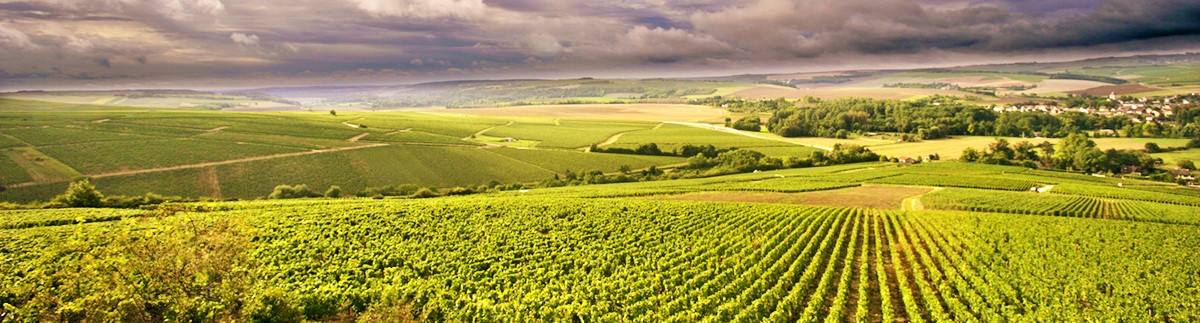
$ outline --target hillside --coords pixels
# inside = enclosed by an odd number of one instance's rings
[[[155,298],[128,299],[123,294],[190,299],[190,303],[173,303],[172,310],[227,318],[256,317],[323,320],[347,317],[459,321],[521,318],[527,320],[810,320],[823,317],[850,320],[1118,320],[1197,319],[1194,272],[1200,269],[1189,257],[1200,250],[1200,192],[1162,184],[1030,170],[1022,168],[944,162],[908,167],[872,163],[746,174],[690,180],[583,186],[420,200],[324,199],[180,204],[139,211],[73,209],[0,211],[0,250],[8,261],[0,263],[7,314],[19,319],[57,306],[62,316],[132,315],[127,306],[156,306]],[[76,293],[51,295],[50,285],[68,280]],[[236,301],[245,306],[235,310],[201,306]],[[151,254],[158,260],[133,263],[122,260]]]

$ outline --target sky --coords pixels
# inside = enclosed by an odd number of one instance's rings
[[[392,84],[458,79],[607,77],[640,78],[941,66],[1022,61],[1046,61],[1144,53],[1168,53],[1200,49],[1200,1],[1191,0],[653,0],[0,0],[0,89],[139,88],[233,88],[300,85],[359,84]]]

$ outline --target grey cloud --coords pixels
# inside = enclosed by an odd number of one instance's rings
[[[358,73],[370,78],[406,77],[400,81],[443,78],[450,69],[456,77],[502,72],[522,75],[599,71],[639,71],[651,66],[667,72],[701,67],[731,70],[761,66],[787,66],[849,58],[904,63],[939,54],[991,58],[1034,53],[1126,50],[1151,46],[1155,49],[1193,47],[1200,34],[1200,2],[1189,0],[641,0],[602,1],[566,0],[95,0],[0,0],[0,45],[9,51],[0,52],[0,66],[9,78],[57,68],[67,72],[57,74],[97,78],[122,76],[153,78],[228,77],[335,77],[348,80]]]

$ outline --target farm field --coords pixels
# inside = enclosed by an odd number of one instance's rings
[[[10,93],[3,95],[4,98],[78,104],[109,106],[166,108],[197,108],[236,111],[296,111],[300,109],[297,105],[236,95],[226,95],[214,93],[185,91],[80,91],[78,92],[30,92]]]
[[[0,112],[16,115],[18,123],[0,126],[0,138],[4,138],[0,165],[5,165],[0,182],[9,188],[0,193],[0,200],[21,202],[48,199],[64,189],[68,181],[83,176],[91,177],[102,190],[121,195],[159,194],[188,197],[252,198],[264,196],[277,184],[305,184],[323,188],[334,184],[353,192],[369,187],[404,184],[444,187],[490,183],[526,183],[540,181],[568,171],[591,171],[616,172],[622,165],[633,169],[682,164],[683,158],[589,153],[577,149],[605,141],[619,133],[654,128],[658,123],[639,121],[611,121],[530,117],[492,117],[408,111],[326,113],[316,112],[233,113],[198,110],[152,110],[128,107],[68,108],[55,103],[9,100]],[[503,142],[489,133],[535,139]],[[506,148],[479,149],[487,144],[537,150],[523,151]],[[59,113],[41,112],[62,107]]]
[[[59,316],[92,317],[125,313],[117,305],[129,292],[191,298],[200,303],[223,304],[237,297],[249,305],[238,312],[176,306],[223,317],[273,315],[314,320],[344,317],[461,321],[503,319],[548,320],[552,319],[681,321],[812,320],[892,321],[1153,320],[1166,316],[1182,320],[1198,319],[1195,272],[1200,268],[1189,256],[1200,251],[1200,207],[1144,200],[1164,184],[988,165],[941,162],[904,167],[886,163],[865,163],[683,180],[582,186],[427,199],[320,199],[187,203],[171,208],[178,211],[79,209],[0,211],[0,252],[8,261],[0,263],[8,316],[22,319],[55,307]],[[214,275],[238,268],[248,273],[237,280],[185,282],[223,292],[201,294],[161,287],[186,281],[161,268],[176,268],[191,275]],[[1031,179],[1030,185],[1055,184],[1047,193],[1004,190],[993,181]],[[50,283],[70,280],[80,293],[49,297]],[[963,175],[965,189],[929,181],[950,174]],[[130,263],[121,259],[151,255],[164,260]],[[614,197],[610,193],[640,191],[648,197]],[[810,191],[785,198],[761,192]],[[197,266],[171,267],[174,261],[190,261]],[[904,183],[900,186],[870,184],[886,180]],[[924,207],[898,209],[914,200]],[[139,307],[158,302],[136,299]],[[864,197],[872,204],[852,206]],[[86,250],[91,257],[68,256]],[[838,182],[851,186],[815,185]]]
[[[754,87],[741,90],[731,93],[730,96],[752,99],[773,99],[777,98],[800,99],[806,97],[812,97],[826,99],[857,97],[880,99],[896,99],[903,100],[914,99],[938,95],[966,96],[970,93],[952,90],[931,89],[897,88],[869,87],[825,87],[795,88],[773,85],[759,85]]]
[[[1006,139],[1011,143],[1026,141],[1033,143],[1039,143],[1046,141],[1057,144],[1059,138],[1029,138],[1007,137],[971,136],[957,136],[943,139],[925,140],[917,142],[898,142],[894,139],[883,139],[877,136],[873,137],[866,136],[844,139],[817,137],[783,137],[769,133],[754,133],[755,136],[769,137],[774,140],[788,142],[827,150],[838,144],[849,144],[866,146],[876,153],[891,157],[909,157],[926,156],[930,154],[939,154],[942,158],[957,159],[965,148],[983,149],[1000,138]],[[1173,138],[1091,138],[1100,149],[1144,149],[1146,143],[1154,142],[1163,147],[1184,147],[1189,139]]]
[[[643,144],[655,143],[662,151],[671,151],[686,145],[712,145],[718,148],[729,148],[733,147],[759,151],[770,156],[808,156],[816,149],[792,143],[764,139],[741,135],[732,130],[726,131],[721,131],[682,124],[667,123],[650,129],[632,131],[624,133],[616,140],[603,146],[617,148],[635,148]]]
[[[1163,163],[1169,167],[1175,167],[1176,163],[1181,160],[1187,160],[1195,162],[1200,162],[1200,149],[1192,148],[1193,149],[1188,149],[1177,151],[1161,153],[1154,153],[1152,156],[1163,159]]]
[[[583,104],[561,105],[539,105],[487,108],[433,110],[441,113],[476,116],[509,117],[570,118],[575,119],[637,121],[652,122],[675,121],[707,121],[720,122],[729,113],[725,110],[703,106],[680,104],[669,104],[638,103],[634,104]]]

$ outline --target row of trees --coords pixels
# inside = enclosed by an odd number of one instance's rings
[[[1126,173],[1135,172],[1144,175],[1149,175],[1156,172],[1155,165],[1162,163],[1161,159],[1155,158],[1140,150],[1099,149],[1093,141],[1083,134],[1074,133],[1061,140],[1057,145],[1046,142],[1035,144],[1025,141],[1012,144],[1003,139],[999,139],[983,151],[972,148],[965,149],[960,160],[966,162],[974,162],[1005,165],[1021,165],[1032,168],[1044,168],[1093,173]]]
[[[774,113],[766,125],[773,133],[788,137],[809,136],[834,137],[840,132],[894,132],[918,134],[921,139],[931,139],[954,135],[977,135],[1029,137],[1033,136],[1054,137],[1063,137],[1076,132],[1106,129],[1113,130],[1126,137],[1196,137],[1200,135],[1200,109],[1181,109],[1173,121],[1137,123],[1126,117],[1120,116],[1112,117],[1074,112],[1068,112],[1056,115],[1039,112],[997,112],[987,108],[952,102],[947,104],[930,105],[923,101],[912,102],[902,101],[862,99],[842,99],[818,103],[816,107],[778,110]]]
[[[655,143],[646,143],[633,148],[610,147],[606,148],[602,148],[594,143],[588,151],[602,153],[629,154],[643,155],[662,156],[692,157],[699,155],[710,157],[714,157],[725,152],[736,150],[736,147],[722,148],[718,148],[712,145],[684,145],[670,151],[664,151]]]
[[[957,99],[935,98],[911,101],[852,98],[832,100],[810,100],[803,103],[781,99],[773,100],[749,100],[716,97],[692,102],[743,112],[769,112],[773,114],[766,124],[770,131],[786,137],[814,136],[821,137],[836,137],[854,133],[879,132],[895,132],[913,134],[916,139],[933,139],[953,135],[1009,136],[1020,137],[1063,137],[1079,131],[1111,130],[1122,137],[1200,137],[1200,107],[1176,105],[1175,115],[1161,121],[1138,123],[1125,116],[1105,116],[1075,112],[1068,112],[1055,115],[1042,112],[997,112],[989,108],[964,103]],[[1102,106],[1115,104],[1108,100],[1089,97],[1069,98],[1068,106]],[[751,124],[752,120],[744,118],[746,130],[757,131]],[[727,125],[733,127],[739,123],[732,123]]]
[[[609,174],[596,170],[580,173],[567,171],[564,176],[557,175],[540,183],[540,187],[554,187],[570,185],[599,184],[715,176],[729,174],[792,168],[799,168],[874,161],[887,161],[888,159],[877,154],[862,146],[837,144],[832,151],[815,151],[808,158],[792,157],[784,159],[768,156],[758,151],[739,149],[728,149],[715,155],[707,154],[695,154],[689,158],[687,165],[668,172],[653,166],[639,172],[634,172],[626,166],[621,166],[621,173]]]

